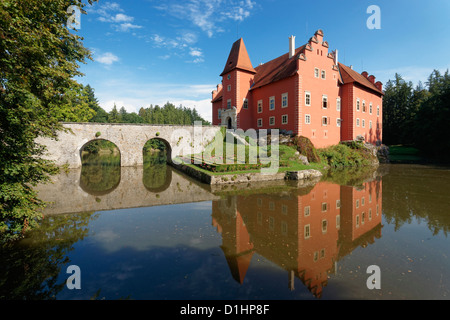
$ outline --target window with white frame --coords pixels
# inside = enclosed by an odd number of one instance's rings
[[[322,126],[327,126],[328,124],[328,117],[324,117],[326,116],[322,117]]]
[[[369,106],[369,114],[372,114],[373,108],[372,103],[370,103]]]
[[[360,111],[360,101],[358,98],[356,101],[356,111]]]
[[[304,228],[304,235],[305,239],[309,238],[310,236],[310,225],[308,224],[309,225],[305,225]]]
[[[326,72],[327,71],[323,70],[321,72],[321,77],[322,79],[326,79]]]
[[[366,112],[366,104],[364,100],[362,103],[362,112]]]
[[[311,104],[311,93],[309,92],[305,92],[305,104],[306,106],[310,106]]]
[[[377,106],[377,116],[381,115],[380,114],[380,108],[381,107]]]
[[[327,229],[328,223],[326,219],[323,219],[322,222],[322,233],[326,233],[327,231]]]
[[[314,71],[314,76],[317,78],[319,78],[319,72],[320,72],[318,68],[315,68]]]
[[[369,129],[372,129],[372,122],[370,119],[369,124]]]
[[[262,118],[258,118],[260,119],[257,119],[257,125],[258,127],[262,127],[263,123],[263,119]]]
[[[258,100],[257,107],[257,111],[258,113],[262,113],[263,109],[263,102],[262,100]]]
[[[328,105],[327,101],[328,103],[327,96],[325,95],[323,95],[322,100],[322,107],[323,109],[327,109]]]
[[[282,115],[282,124],[287,124],[288,122],[288,115]]]
[[[365,128],[365,119],[362,119],[362,127]]]
[[[243,109],[248,109],[248,99],[244,98],[243,103]]]
[[[340,111],[341,107],[341,99],[338,97],[336,100],[336,110],[339,111]]]
[[[274,124],[275,126],[275,117],[273,116],[269,118],[269,125],[273,126]]]
[[[310,214],[310,206],[305,206],[304,209],[304,216],[309,216]]]
[[[359,127],[360,125],[360,119],[358,118],[356,118],[356,126]]]
[[[282,96],[282,107],[284,108],[288,106],[288,93],[283,93]]]
[[[273,96],[269,98],[269,108],[270,110],[274,110],[275,108],[275,96],[274,98]]]
[[[231,99],[228,99],[227,102],[227,109],[230,109],[231,107]]]
[[[311,116],[309,114],[305,114],[305,124],[311,124]]]
[[[341,127],[341,123],[342,119],[338,118],[336,120],[336,125],[337,127]]]

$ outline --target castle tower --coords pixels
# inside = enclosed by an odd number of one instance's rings
[[[250,102],[248,93],[254,76],[256,72],[252,65],[246,48],[243,39],[241,38],[234,43],[232,47],[223,71],[220,75],[222,79],[223,92],[222,97],[222,104],[221,123],[231,129],[235,129],[244,126],[248,122],[249,126],[252,122],[251,115],[249,108]]]

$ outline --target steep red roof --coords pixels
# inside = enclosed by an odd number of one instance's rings
[[[347,83],[356,82],[365,87],[383,95],[384,95],[383,91],[379,90],[375,85],[364,76],[361,74],[355,71],[349,67],[342,64],[343,63],[338,63],[343,83]]]
[[[252,65],[247,51],[244,42],[242,38],[238,39],[233,45],[223,71],[220,75],[221,76],[237,68],[243,70],[248,71],[254,73],[256,72]]]
[[[222,100],[223,96],[223,89],[220,89],[220,90],[217,94],[215,98],[211,101],[212,103]]]
[[[291,58],[289,58],[289,53],[287,53],[266,63],[262,64],[255,68],[256,74],[254,77],[254,84],[251,89],[258,88],[276,81],[278,81],[291,76],[297,72],[297,60],[299,55],[304,52],[305,46],[301,46],[295,50],[295,55]]]

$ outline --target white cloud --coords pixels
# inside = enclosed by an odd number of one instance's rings
[[[219,32],[223,32],[223,28],[221,26],[226,20],[243,21],[251,15],[251,11],[255,6],[255,2],[248,0],[243,1],[229,0],[190,0],[186,2],[181,2],[177,1],[171,1],[167,4],[155,6],[155,8],[161,11],[183,20],[188,20],[203,31],[210,37]]]
[[[130,16],[128,16],[124,14],[119,13],[112,17],[112,21],[115,22],[119,23],[122,22],[130,22],[134,20],[134,18]]]
[[[202,57],[203,55],[202,51],[199,49],[195,48],[191,48],[190,51],[190,55],[194,57]]]
[[[106,53],[99,55],[96,59],[98,62],[103,64],[110,65],[114,63],[119,61],[119,58],[115,55],[113,53],[107,52]]]
[[[99,21],[107,23],[111,23],[113,27],[116,31],[125,32],[129,31],[131,29],[139,29],[144,27],[139,25],[130,23],[134,21],[134,17],[127,15],[123,13],[115,13],[118,12],[124,12],[124,10],[120,8],[120,5],[116,3],[106,3],[101,7],[91,12],[96,13],[100,15],[98,18]]]
[[[139,29],[143,27],[139,25],[135,25],[130,23],[123,23],[114,27],[118,31],[126,32],[130,30],[131,29]]]

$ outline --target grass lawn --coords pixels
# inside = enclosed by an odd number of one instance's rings
[[[322,163],[310,163],[309,165],[305,165],[299,161],[298,156],[299,155],[295,155],[296,151],[297,151],[295,147],[288,146],[284,145],[279,145],[279,165],[278,172],[295,171],[305,170],[310,169],[322,170],[326,164]],[[223,164],[225,167],[224,171],[218,171],[214,172],[206,169],[194,164],[188,163],[185,156],[183,159],[185,164],[195,169],[205,173],[209,175],[225,175],[236,174],[253,173],[257,173],[261,172],[261,168],[245,169],[246,163],[238,166],[242,169],[236,170],[232,170],[233,166],[234,165],[230,165],[227,170],[227,164]],[[259,154],[260,149],[256,146],[246,146],[246,156],[248,157],[250,148],[255,148],[255,154]],[[192,155],[198,159],[202,159],[202,155]],[[226,143],[224,143],[223,149],[225,153],[226,147]],[[207,165],[209,163],[207,159],[203,159]],[[268,156],[270,161],[270,147]],[[268,150],[263,150],[264,154]],[[224,158],[228,157],[224,153]],[[270,163],[267,165],[270,166]]]

